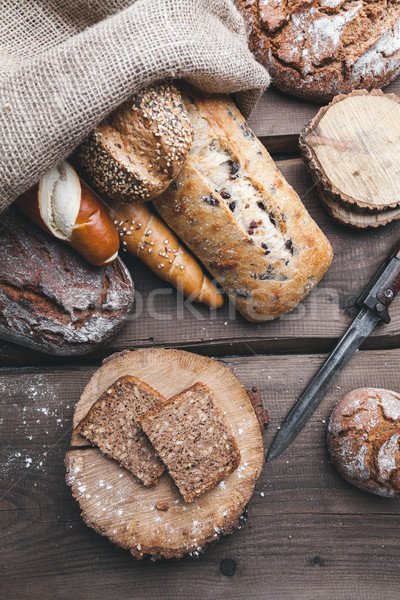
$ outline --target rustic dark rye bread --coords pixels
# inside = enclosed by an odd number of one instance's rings
[[[211,489],[236,469],[240,461],[240,453],[233,437],[224,420],[222,412],[214,403],[212,391],[203,383],[196,383],[191,387],[138,418],[139,422],[165,465],[186,502],[191,502],[206,491]]]
[[[357,88],[371,89],[384,87],[394,80],[400,71],[400,3],[396,0],[289,0],[235,0],[248,22],[250,48],[260,62],[267,67],[277,87],[290,94],[319,102],[327,102],[340,93],[348,93]]]
[[[193,130],[179,91],[172,84],[164,83],[146,88],[122,105],[100,124],[75,152],[74,163],[78,171],[101,193],[119,202],[144,202],[153,199],[162,193],[177,175],[191,147],[193,136]]]
[[[75,432],[82,435],[99,448],[101,452],[113,459],[135,475],[146,486],[155,485],[158,481],[165,469],[137,421],[139,416],[165,402],[165,398],[145,383],[133,376],[123,376],[116,381],[101,395],[75,429]]]

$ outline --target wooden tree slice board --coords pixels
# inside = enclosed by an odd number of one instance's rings
[[[313,178],[329,202],[342,203],[349,211],[353,208],[370,214],[400,207],[400,98],[392,94],[384,94],[379,90],[369,92],[358,90],[346,96],[338,96],[327,106],[322,108],[300,135],[300,148]]]
[[[135,375],[169,398],[200,380],[212,389],[216,404],[220,407],[237,443],[241,456],[239,467],[222,482],[191,503],[186,503],[166,472],[157,486],[146,488],[126,470],[102,455],[96,448],[89,447],[72,450],[66,454],[67,482],[80,505],[85,522],[114,543],[129,550],[137,559],[149,554],[152,558],[179,557],[187,553],[199,552],[210,542],[226,534],[236,526],[252,494],[263,465],[263,445],[260,425],[246,390],[234,374],[222,364],[207,357],[182,351],[151,348],[126,353],[107,362],[94,374],[85,389],[75,409],[74,426],[80,421],[103,391],[122,375]],[[82,446],[83,437],[73,435],[72,446]]]
[[[400,219],[400,208],[391,209],[375,213],[367,213],[357,212],[346,207],[342,203],[336,202],[331,198],[328,198],[324,193],[320,192],[321,198],[325,206],[332,217],[341,223],[347,225],[360,229],[363,229],[369,227],[376,227],[385,225],[395,220]]]

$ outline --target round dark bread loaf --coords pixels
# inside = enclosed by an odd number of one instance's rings
[[[0,338],[43,352],[59,355],[77,355],[91,352],[109,340],[120,329],[133,305],[133,285],[129,272],[119,258],[105,267],[93,267],[68,246],[53,239],[19,213],[10,209],[2,213],[0,225]]]
[[[287,93],[303,98],[319,102],[327,102],[340,93],[348,93],[357,88],[370,89],[384,87],[396,78],[400,71],[400,4],[395,0],[373,0],[290,0],[286,2],[279,0],[236,0],[248,23],[250,47],[257,58],[269,71],[276,86]]]
[[[328,428],[328,446],[332,461],[343,477],[356,486],[367,491],[386,497],[400,497],[400,394],[388,390],[376,388],[360,388],[352,391],[342,398],[336,406],[331,416]]]
[[[167,82],[149,87],[136,94],[132,99],[119,107],[95,129],[76,151],[74,161],[77,170],[101,193],[118,202],[145,202],[153,199],[162,193],[177,175],[191,147],[193,136],[193,129],[179,91],[175,87]]]

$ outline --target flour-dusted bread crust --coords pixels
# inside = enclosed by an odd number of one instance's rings
[[[143,202],[153,199],[161,193],[177,175],[190,149],[193,136],[193,130],[179,92],[174,85],[167,83],[152,85],[138,93],[130,100],[119,107],[97,127],[75,152],[75,165],[82,175],[102,194],[118,202]]]
[[[177,178],[154,204],[163,219],[188,246],[220,283],[243,316],[251,321],[265,321],[284,315],[295,307],[321,278],[329,266],[332,258],[332,250],[328,241],[306,210],[297,194],[285,180],[262,144],[254,135],[233,102],[227,96],[203,96],[187,90],[184,100],[193,124],[195,135],[191,152]]]
[[[295,0],[236,0],[238,6],[246,18],[248,25],[250,47],[259,61],[267,67],[275,85],[284,91],[299,97],[326,103],[339,93],[348,93],[357,88],[369,89],[384,87],[396,78],[400,71],[400,5],[397,0]]]
[[[79,256],[75,250],[46,234],[21,214],[10,209],[2,213],[0,224],[0,338],[43,352],[64,356],[84,354],[95,350],[112,338],[123,325],[133,305],[134,295],[133,285],[129,272],[119,258],[105,267],[95,267]]]
[[[328,445],[332,461],[338,470],[349,482],[362,489],[386,497],[400,497],[400,393],[378,388],[360,388],[352,391],[342,398],[336,406],[331,416],[328,428]]]

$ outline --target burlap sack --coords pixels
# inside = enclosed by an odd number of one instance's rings
[[[0,212],[20,194],[30,187],[51,167],[67,156],[101,119],[136,91],[154,81],[170,78],[183,78],[208,91],[227,92],[247,91],[238,96],[242,110],[248,114],[260,94],[269,83],[269,75],[253,58],[248,50],[244,23],[231,0],[2,0],[0,17]]]

